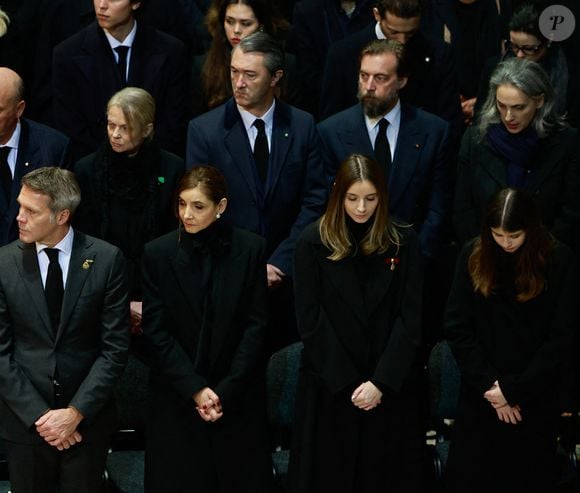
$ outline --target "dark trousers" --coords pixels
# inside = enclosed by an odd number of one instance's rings
[[[8,466],[12,493],[103,493],[103,475],[110,437],[106,432],[100,437],[90,442],[81,442],[66,450],[60,451],[46,443],[38,444],[25,444],[5,441],[8,459]]]

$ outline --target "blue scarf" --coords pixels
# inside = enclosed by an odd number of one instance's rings
[[[497,123],[489,126],[487,133],[487,141],[492,149],[507,161],[506,172],[507,186],[514,188],[525,188],[529,178],[529,174],[533,171],[530,166],[530,162],[539,144],[540,140],[534,128],[531,126],[516,134],[510,134],[502,123]]]

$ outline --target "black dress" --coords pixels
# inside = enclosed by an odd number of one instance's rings
[[[556,444],[558,417],[560,413],[559,380],[560,365],[572,338],[574,326],[574,260],[571,251],[559,242],[548,259],[545,289],[539,296],[526,302],[518,302],[514,297],[513,268],[514,254],[502,254],[498,287],[488,299],[474,292],[467,268],[468,259],[474,246],[472,242],[465,246],[459,258],[455,278],[447,307],[446,330],[451,348],[461,370],[462,380],[459,411],[449,455],[447,472],[448,492],[488,492],[493,490],[514,491],[550,492],[556,481]],[[521,407],[522,421],[516,425],[501,422],[492,406],[483,396],[497,379],[509,405]]]
[[[224,225],[221,220],[195,235],[174,231],[146,245],[143,264],[143,327],[149,358],[153,363],[147,433],[145,469],[145,491],[180,493],[267,493],[272,486],[272,469],[266,425],[263,345],[267,320],[267,294],[263,239],[251,233]],[[206,422],[198,415],[192,395],[207,386],[214,390],[222,403],[223,415],[217,422]]]
[[[422,266],[416,235],[409,229],[400,248],[391,247],[386,253],[366,255],[355,253],[339,261],[332,261],[327,258],[330,252],[321,242],[317,222],[306,228],[297,244],[295,254],[295,292],[299,333],[304,343],[297,398],[294,442],[291,456],[290,473],[291,491],[295,493],[315,493],[326,491],[336,493],[397,492],[422,491],[421,456],[421,429],[418,418],[416,355],[421,333],[420,320],[422,293]],[[362,383],[370,380],[383,391],[382,403],[372,410],[363,412],[351,403],[352,392]],[[356,244],[364,232],[356,228],[351,230]]]

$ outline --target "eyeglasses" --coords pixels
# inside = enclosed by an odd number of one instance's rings
[[[507,44],[507,49],[510,49],[516,55],[520,50],[526,55],[530,56],[536,54],[540,49],[544,45],[541,43],[535,45],[525,45],[521,46],[507,40],[506,46]]]

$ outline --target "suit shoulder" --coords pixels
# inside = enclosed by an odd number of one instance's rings
[[[305,227],[300,236],[298,242],[302,244],[321,244],[320,230],[319,228],[320,224],[320,220],[318,220]]]
[[[151,44],[164,51],[178,49],[180,50],[186,48],[183,42],[170,34],[142,23],[137,29],[142,29],[142,39],[147,40]]]
[[[354,118],[358,117],[361,110],[359,104],[356,104],[337,113],[327,118],[319,123],[318,126],[321,129],[325,131],[331,130],[346,123],[352,122]]]
[[[61,55],[64,56],[70,56],[80,52],[81,48],[87,40],[92,41],[97,40],[97,26],[96,22],[93,22],[76,33],[63,40],[55,47],[53,52],[55,56]]]
[[[81,245],[84,241],[84,244],[87,248],[98,251],[100,255],[101,254],[106,254],[107,256],[114,257],[122,253],[120,249],[116,246],[106,241],[83,233],[75,229],[75,240],[72,241],[78,241]]]
[[[164,235],[154,239],[147,243],[144,248],[146,254],[152,257],[155,257],[162,253],[177,250],[180,242],[180,230],[176,229],[165,234]]]
[[[62,145],[63,147],[67,145],[69,141],[68,137],[61,132],[53,128],[41,123],[32,120],[26,119],[22,119],[28,126],[29,132],[33,135],[37,136],[43,139]]]
[[[219,123],[224,121],[225,113],[225,109],[227,102],[217,107],[190,120],[189,125],[198,127],[199,130],[206,130],[208,126],[214,126]]]
[[[419,124],[433,128],[438,128],[444,130],[449,128],[449,123],[440,117],[436,115],[416,107],[410,106],[406,106],[410,112],[414,116],[416,120]]]

